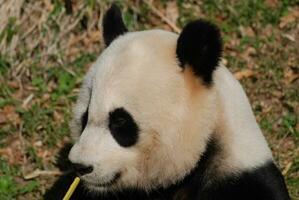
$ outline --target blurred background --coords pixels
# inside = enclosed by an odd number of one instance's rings
[[[70,141],[68,124],[71,116],[71,108],[75,101],[84,74],[99,55],[103,46],[99,23],[104,11],[108,8],[112,1],[103,0],[0,0],[0,199],[42,199],[44,194],[61,174],[68,170],[57,161],[59,151]],[[185,0],[126,0],[115,2],[121,7],[126,25],[131,31],[156,28],[179,32],[184,24],[194,19],[203,18],[210,20],[220,27],[225,44],[223,61],[241,82],[250,100],[257,119],[273,151],[276,160],[285,177],[291,195],[294,200],[299,200],[299,5],[299,0]]]

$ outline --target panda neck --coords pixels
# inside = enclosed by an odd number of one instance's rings
[[[216,139],[212,137],[208,142],[205,150],[195,166],[188,175],[183,178],[183,180],[179,181],[175,184],[171,185],[167,188],[161,188],[156,190],[152,192],[154,196],[157,194],[163,194],[162,199],[189,199],[188,194],[193,194],[198,193],[199,190],[209,184],[209,183],[212,178],[210,175],[216,176],[211,166],[215,164],[216,159],[219,154],[221,154],[221,149]]]

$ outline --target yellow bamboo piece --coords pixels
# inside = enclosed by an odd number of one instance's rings
[[[71,185],[68,190],[63,199],[64,200],[69,200],[71,196],[75,190],[78,185],[80,181],[80,178],[78,177],[76,177]]]

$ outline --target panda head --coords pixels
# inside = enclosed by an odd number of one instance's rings
[[[120,11],[116,6],[112,6],[105,15],[103,21],[103,36],[106,47],[86,76],[74,111],[74,116],[71,126],[73,135],[76,141],[70,152],[69,157],[80,175],[86,187],[92,191],[108,192],[130,188],[141,189],[147,191],[160,187],[166,187],[180,181],[193,169],[200,158],[215,127],[216,119],[216,94],[213,87],[213,72],[217,67],[221,54],[222,45],[219,31],[215,26],[207,22],[200,20],[187,24],[180,35],[160,30],[151,30],[136,32],[128,32],[122,20]]]

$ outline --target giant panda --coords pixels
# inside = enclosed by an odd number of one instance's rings
[[[123,22],[119,8],[114,5],[105,13],[102,25],[103,37],[106,47],[85,77],[74,111],[74,117],[71,126],[75,142],[69,153],[69,160],[83,182],[72,199],[149,199],[160,200],[164,199],[185,200],[290,200],[282,174],[274,163],[270,150],[256,121],[248,100],[240,84],[221,62],[222,50],[222,41],[218,28],[209,22],[202,20],[193,21],[186,25],[179,35],[164,30],[152,30],[129,32]]]

